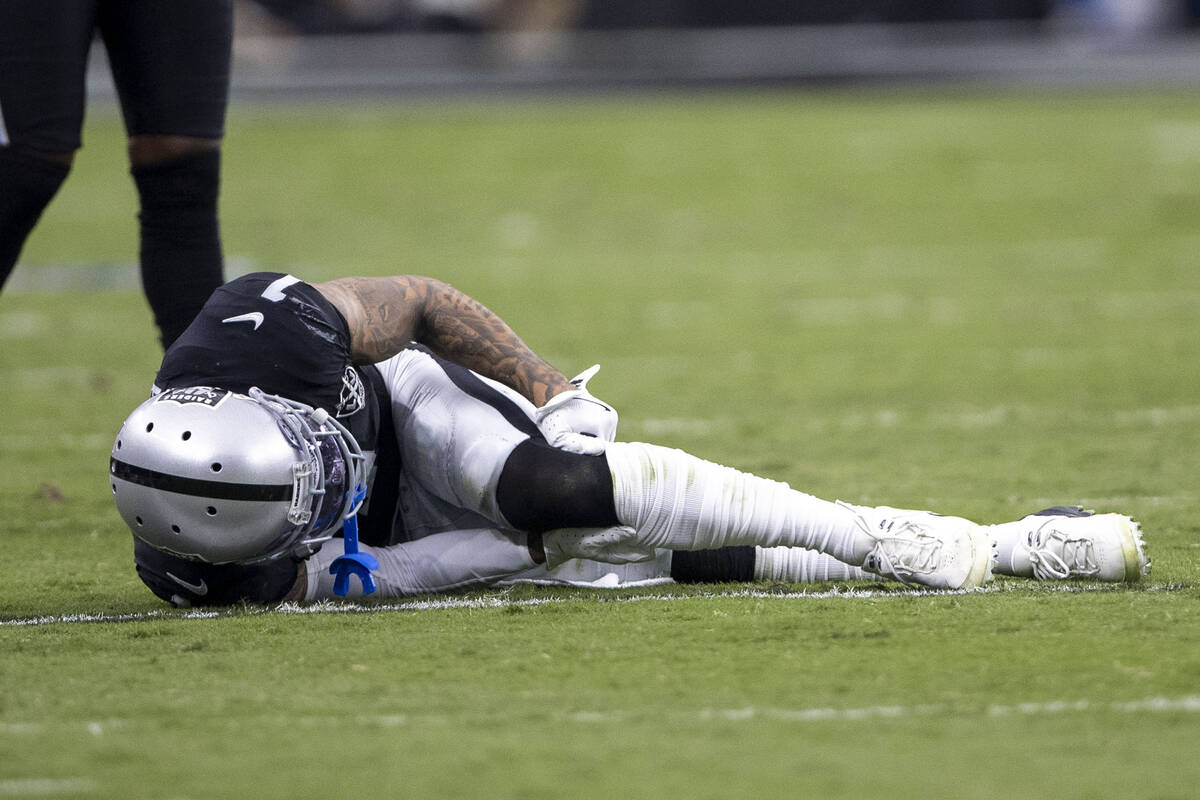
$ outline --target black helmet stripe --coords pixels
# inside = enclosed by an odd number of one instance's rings
[[[117,478],[148,487],[181,494],[227,500],[268,501],[290,500],[293,495],[293,484],[249,484],[212,481],[183,477],[140,467],[112,458],[110,462],[110,473]]]

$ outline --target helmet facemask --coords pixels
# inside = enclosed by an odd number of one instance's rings
[[[252,387],[247,394],[275,417],[280,429],[294,447],[308,457],[293,463],[293,496],[287,519],[298,528],[282,535],[267,547],[270,554],[254,560],[266,560],[287,553],[306,556],[315,550],[317,545],[333,538],[344,520],[357,512],[361,499],[356,503],[354,489],[365,485],[365,459],[357,442],[347,429],[324,409],[316,408]]]

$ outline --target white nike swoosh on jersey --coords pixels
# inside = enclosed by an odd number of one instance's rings
[[[242,322],[252,322],[256,331],[264,321],[264,315],[260,312],[250,312],[248,313],[230,317],[222,320],[223,323]]]
[[[203,579],[197,584],[192,584],[167,571],[165,575],[183,587],[200,596],[205,596],[208,592],[208,587]]]

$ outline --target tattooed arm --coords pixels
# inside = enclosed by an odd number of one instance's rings
[[[441,281],[419,276],[399,276],[386,278],[344,278],[314,285],[341,312],[349,324],[353,359],[358,363],[373,363],[391,357],[413,341],[423,344],[440,356],[511,387],[540,407],[551,397],[574,388],[563,375],[531,351],[508,325],[480,303]]]

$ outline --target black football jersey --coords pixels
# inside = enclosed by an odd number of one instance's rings
[[[362,376],[351,364],[349,328],[342,315],[315,288],[288,274],[256,273],[234,279],[215,291],[194,321],[166,353],[154,383],[160,389],[209,384],[243,393],[252,387],[330,411],[344,423],[368,408]],[[375,443],[358,440],[365,450]],[[354,430],[356,437],[369,431]]]
[[[251,387],[323,409],[337,417],[373,461],[370,494],[360,516],[360,538],[367,544],[387,544],[390,537],[400,457],[392,428],[387,389],[376,367],[352,365],[349,327],[339,311],[317,289],[293,276],[277,273],[255,273],[234,279],[215,291],[191,325],[166,352],[155,381],[156,390],[203,385],[246,393]]]

